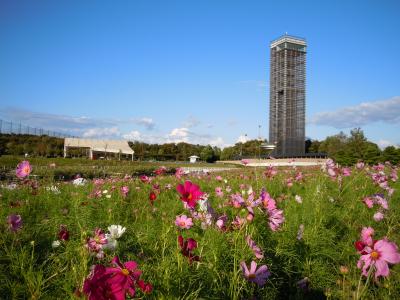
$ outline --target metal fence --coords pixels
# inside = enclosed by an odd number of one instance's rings
[[[0,134],[19,134],[36,135],[38,136],[45,135],[53,137],[63,138],[70,137],[74,137],[74,136],[64,133],[48,130],[41,128],[32,127],[27,125],[23,124],[20,122],[5,121],[0,119]]]

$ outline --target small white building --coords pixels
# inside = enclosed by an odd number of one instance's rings
[[[193,155],[189,157],[190,161],[190,163],[196,163],[197,159],[201,158],[195,155]]]

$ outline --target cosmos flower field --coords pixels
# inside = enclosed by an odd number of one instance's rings
[[[160,165],[147,174],[89,179],[77,176],[73,180],[57,181],[52,177],[35,177],[35,166],[26,161],[18,163],[12,178],[0,182],[0,218],[1,222],[0,249],[0,283],[1,299],[293,299],[400,299],[400,203],[398,168],[387,163],[374,166],[365,165],[361,162],[352,167],[343,168],[329,160],[321,167],[254,168],[245,165],[225,172],[185,172],[181,169],[166,168]]]

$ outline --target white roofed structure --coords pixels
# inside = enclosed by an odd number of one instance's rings
[[[66,157],[69,149],[86,149],[87,152],[90,159],[96,159],[97,156],[104,157],[108,154],[106,153],[118,154],[120,159],[120,155],[131,155],[133,161],[133,156],[134,152],[129,145],[127,141],[123,140],[107,140],[95,139],[73,138],[65,138],[64,143],[64,157]]]

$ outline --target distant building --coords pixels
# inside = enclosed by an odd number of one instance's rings
[[[127,141],[121,140],[107,140],[93,139],[71,138],[65,138],[64,143],[64,157],[68,156],[69,152],[78,152],[91,159],[103,159],[111,157],[118,159],[125,158],[129,158],[133,160],[134,151],[130,147]]]
[[[306,42],[304,39],[287,35],[285,35],[271,42],[270,47],[270,99],[269,122],[269,143],[276,145],[276,148],[271,155],[278,156],[301,156],[305,154],[305,91],[306,69]]]
[[[195,155],[193,155],[189,157],[190,161],[190,163],[196,163],[197,161],[197,159],[201,158]]]

